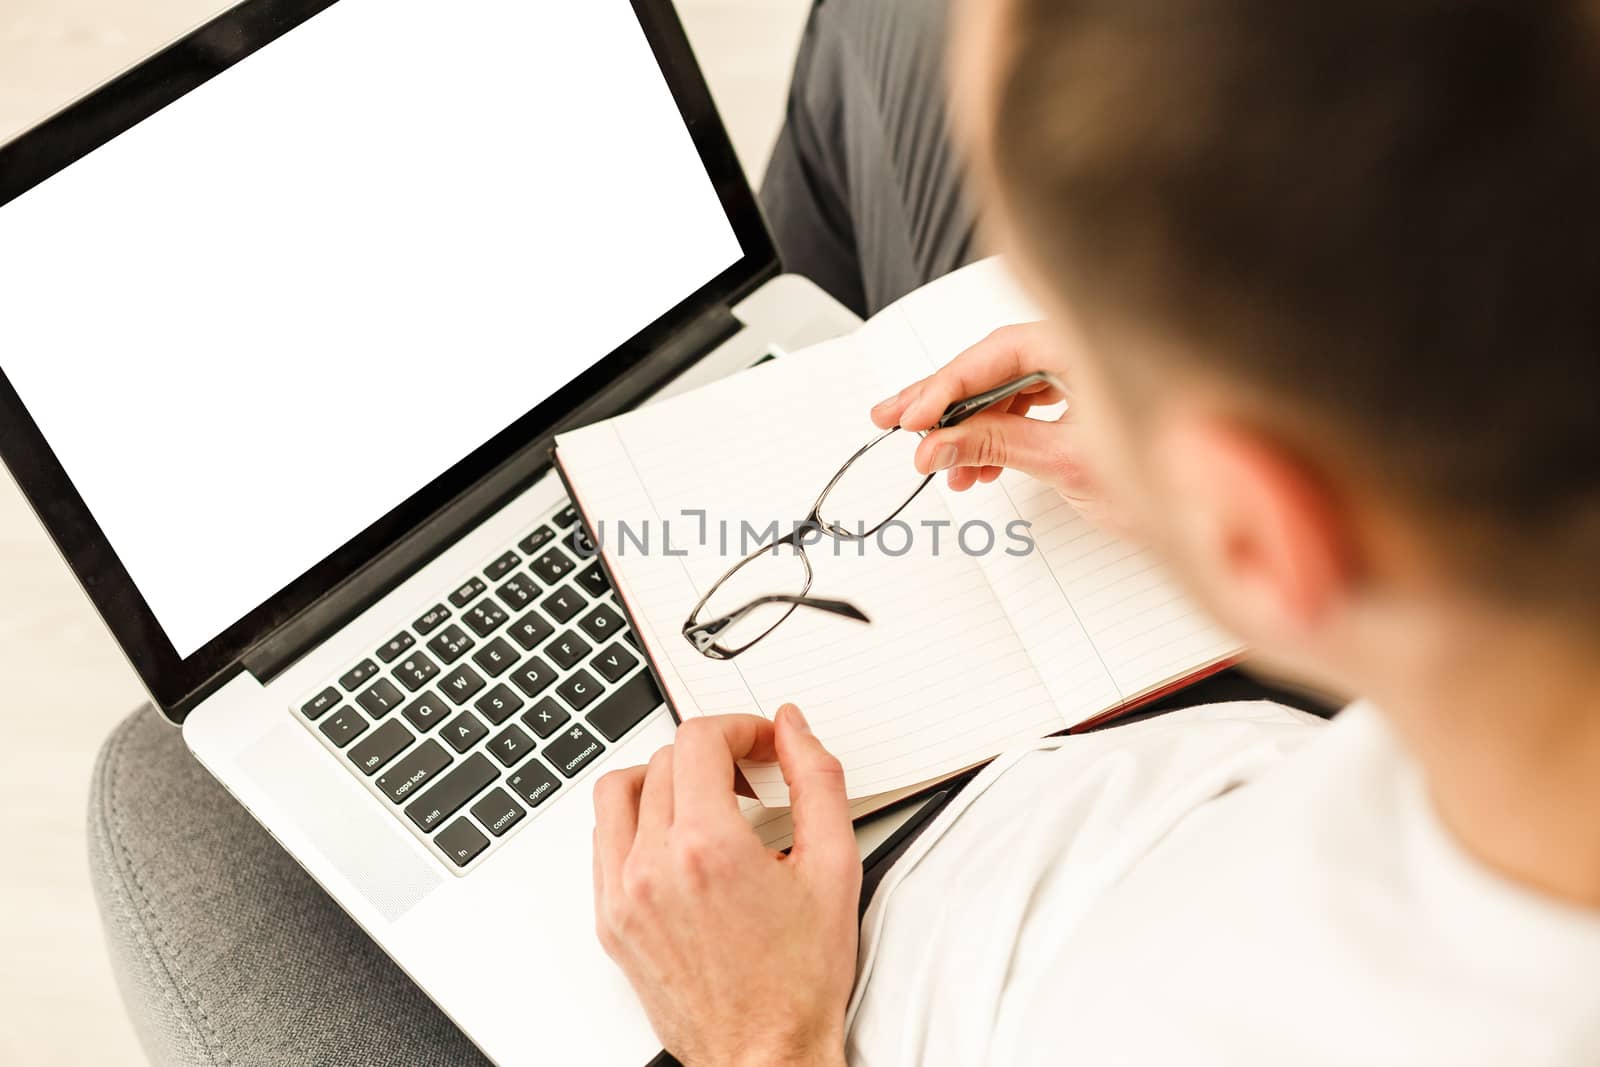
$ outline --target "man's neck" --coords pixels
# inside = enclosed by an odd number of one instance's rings
[[[1423,767],[1434,802],[1446,827],[1473,856],[1518,883],[1571,902],[1600,909],[1600,662],[1593,649],[1577,647],[1552,634],[1528,629],[1479,636],[1481,647],[1438,664],[1427,687],[1392,695],[1394,707],[1385,707]]]

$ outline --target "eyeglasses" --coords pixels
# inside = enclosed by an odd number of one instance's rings
[[[897,427],[879,434],[854,453],[825,486],[807,516],[788,534],[766,543],[726,571],[698,603],[682,626],[683,637],[702,655],[717,660],[731,660],[767,637],[799,608],[803,607],[869,623],[863,611],[846,601],[808,597],[814,575],[806,550],[807,533],[816,541],[825,535],[844,541],[861,541],[876,535],[898,517],[936,476],[917,473],[913,456],[922,438],[935,430],[951,427],[1006,400],[1048,388],[1066,393],[1062,380],[1046,372],[1036,372],[949,406],[934,427],[924,431],[907,431]]]

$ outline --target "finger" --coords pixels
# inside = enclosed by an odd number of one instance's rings
[[[889,429],[901,425],[905,411],[918,400],[920,394],[932,382],[936,388],[944,389],[943,385],[935,381],[937,376],[931,376],[909,385],[895,396],[882,401],[871,409],[871,419],[880,429]],[[1008,411],[1017,414],[1026,414],[1032,407],[1053,405],[1066,398],[1060,391],[1047,383],[1038,383],[997,405],[995,410]],[[953,394],[940,409],[940,414],[952,402],[963,397]],[[997,385],[1008,379],[1002,379],[993,383]],[[979,388],[972,391],[983,391]]]
[[[994,466],[986,466],[988,467],[974,468],[976,472],[977,481],[984,484],[990,484],[997,480],[1003,472],[1003,468]]]
[[[640,795],[637,824],[634,847],[662,845],[665,841],[674,817],[674,745],[665,745],[653,755],[647,767]]]
[[[616,885],[623,865],[635,839],[638,814],[638,804],[646,769],[641,766],[610,772],[597,781],[593,795],[596,819],[595,832],[596,855],[602,887]]]
[[[926,381],[900,412],[899,425],[908,430],[924,430],[933,427],[950,404],[1003,384],[1037,368],[1028,364],[1036,363],[1042,343],[1042,323],[1032,323],[1000,329],[962,353]]]
[[[679,728],[674,744],[674,799],[676,820],[691,820],[739,816],[739,807],[734,788],[735,762],[745,759],[770,761],[776,758],[773,724],[765,718],[752,715],[726,715],[686,720]]]
[[[1020,470],[1049,481],[1070,461],[1061,424],[1014,415],[986,412],[959,425],[932,433],[919,444],[915,458],[917,469],[923,473],[962,468],[998,467]]]
[[[795,842],[790,855],[799,862],[813,856],[829,864],[847,862],[859,869],[859,864],[843,773],[840,762],[827,751],[813,733],[798,708],[789,703],[779,710],[776,737],[779,763],[789,789]]]
[[[971,488],[977,481],[977,471],[981,468],[969,467],[958,467],[949,471],[947,475],[947,484],[952,491],[963,492]]]
[[[880,402],[871,409],[871,419],[880,429],[889,429],[898,425],[901,413],[928,381],[924,378],[907,386],[894,396]]]

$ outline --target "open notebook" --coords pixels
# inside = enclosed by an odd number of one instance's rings
[[[993,756],[1008,746],[1107,716],[1235,658],[1241,649],[1191,606],[1149,555],[1090,526],[1051,489],[1012,471],[993,484],[954,494],[938,478],[900,517],[907,528],[864,543],[824,541],[808,547],[815,577],[810,595],[849,600],[873,620],[867,625],[815,611],[797,611],[771,636],[730,662],[704,658],[680,634],[686,615],[726,569],[760,544],[745,531],[798,524],[839,465],[874,435],[869,406],[935,369],[998,326],[1039,316],[993,259],[936,281],[882,312],[850,336],[782,357],[717,383],[559,437],[556,459],[591,530],[678,718],[740,711],[771,716],[783,702],[797,702],[822,741],[840,758],[857,815]],[[775,765],[750,764],[742,769],[765,806],[786,806],[787,791]]]

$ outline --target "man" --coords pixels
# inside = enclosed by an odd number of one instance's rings
[[[1071,380],[1071,421],[1050,425],[1019,418],[1032,398],[925,439],[916,462],[962,489],[1012,466],[1048,480],[1152,544],[1221,621],[1281,668],[1366,698],[1331,725],[1265,704],[1212,706],[1001,756],[922,836],[878,889],[857,943],[856,868],[841,775],[798,711],[692,722],[646,767],[611,772],[596,791],[595,879],[598,935],[638,990],[664,1043],[687,1064],[1088,1063],[1347,1064],[1591,1064],[1600,1062],[1600,302],[1600,123],[1600,6],[1581,0],[1510,4],[1465,0],[1351,0],[1335,6],[1244,0],[964,0],[951,38],[956,128],[994,237],[1051,316],[1047,322],[1003,332],[873,410],[878,425],[927,429],[949,401],[1041,367]],[[778,758],[793,790],[797,844],[787,858],[762,849],[735,810],[733,761]],[[844,210],[823,236],[873,240]],[[870,270],[857,295],[876,302]]]
[[[877,889],[857,946],[855,865],[834,766],[795,712],[695,726],[647,769],[608,777],[597,825],[597,927],[688,1067],[729,1063],[1568,1064],[1600,1062],[1600,815],[1596,389],[1596,28],[1592,5],[1351,0],[1337,6],[1245,0],[965,0],[953,33],[956,120],[992,234],[1052,312],[1050,323],[1006,332],[873,413],[881,423],[926,424],[944,398],[1023,366],[1050,365],[1071,377],[1074,420],[1051,430],[996,415],[930,438],[918,459],[964,485],[1011,465],[1048,479],[1162,550],[1211,608],[1267,658],[1369,699],[1326,728],[1267,704],[1199,709],[1004,755],[926,832]],[[164,1062],[478,1063],[472,1047],[186,754],[148,710],[117,731],[102,757],[91,807],[91,861],[124,967],[159,971],[168,998],[137,1020]],[[972,221],[944,126],[940,0],[822,0],[803,43],[788,120],[762,197],[787,261],[866,313],[973,256]],[[780,756],[795,785],[799,846],[782,861],[729,828],[733,759],[740,752]],[[175,805],[198,816],[176,830],[160,813]]]

